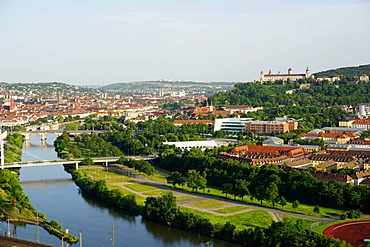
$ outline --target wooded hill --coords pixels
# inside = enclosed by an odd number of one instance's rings
[[[333,76],[337,75],[344,76],[355,76],[364,75],[362,74],[370,75],[370,64],[366,65],[363,65],[350,67],[346,67],[334,69],[329,70],[320,72],[313,74],[315,77],[322,76]]]

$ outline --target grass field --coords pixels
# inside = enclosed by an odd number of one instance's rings
[[[201,212],[196,210],[185,208],[180,206],[182,211],[192,213],[195,215],[197,215],[208,218],[212,224],[221,223],[219,224],[224,224],[228,221],[236,226],[237,229],[240,230],[253,227],[257,227],[257,226],[261,227],[266,228],[271,225],[272,219],[270,215],[266,211],[260,210],[256,210],[231,216],[216,216],[212,214],[205,212]]]
[[[342,210],[332,209],[330,208],[320,207],[320,213],[316,213],[313,211],[314,207],[309,205],[301,204],[297,208],[293,208],[291,202],[287,202],[287,205],[283,206],[279,205],[280,204],[275,204],[275,209],[284,210],[282,211],[298,213],[311,216],[323,218],[327,218],[340,215],[345,211]],[[206,187],[203,193],[203,190],[199,190],[198,193],[201,194],[211,195],[216,196],[222,198],[226,198],[232,201],[242,201],[241,198],[236,197],[236,199],[232,196],[228,195],[228,197],[225,196],[220,189],[212,187]],[[249,204],[259,205],[260,207],[260,202],[255,199],[252,200],[250,196],[246,196],[243,201]],[[262,206],[268,208],[272,208],[272,203],[265,201],[264,200]],[[186,191],[192,191],[192,189],[185,186],[177,189],[182,189]],[[168,187],[172,187],[171,185],[167,185]]]
[[[143,194],[147,195],[148,196],[159,196],[165,194],[165,193],[170,191],[167,190],[159,190],[155,191],[145,192]]]
[[[110,189],[117,189],[121,191],[124,195],[132,194],[133,193],[119,186],[109,186]],[[136,200],[139,205],[144,205],[146,199],[143,197],[139,195],[134,195],[136,196]]]
[[[148,185],[146,184],[137,183],[133,184],[125,184],[124,186],[129,188],[138,192],[142,192],[155,190],[159,190],[159,189],[153,186]],[[165,190],[160,190],[163,191]]]
[[[240,211],[249,209],[249,207],[245,206],[235,206],[231,207],[215,210],[215,212],[225,214],[232,213]]]
[[[188,200],[189,199],[196,198],[193,196],[176,196],[176,201]]]
[[[188,203],[188,205],[195,206],[201,208],[214,208],[222,206],[226,204],[226,202],[224,202],[216,200],[210,199],[206,199],[208,200],[201,200]]]

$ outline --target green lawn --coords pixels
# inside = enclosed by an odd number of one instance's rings
[[[232,213],[248,209],[250,208],[246,206],[232,206],[234,207],[222,208],[224,209],[215,210],[215,212],[225,214]]]
[[[298,219],[301,223],[300,223],[303,229],[310,229],[312,224],[316,222],[312,220],[310,220],[304,219],[290,216],[284,215],[282,215],[284,222],[285,222],[291,225],[297,225],[297,223]]]
[[[124,186],[129,188],[138,192],[142,192],[155,190],[159,190],[159,189],[153,186],[145,184],[137,183],[135,184],[125,184]],[[165,190],[160,190],[163,191]]]
[[[260,227],[266,228],[271,225],[272,219],[270,215],[266,211],[260,210],[256,210],[231,216],[216,216],[212,214],[205,212],[201,212],[196,210],[185,208],[180,206],[182,211],[192,213],[209,219],[212,224],[221,223],[219,224],[224,224],[228,221],[236,226],[237,230],[242,230],[248,228],[255,227],[259,226]]]
[[[156,196],[165,194],[165,193],[170,191],[167,190],[160,190],[156,191],[144,192],[143,194],[150,196]]]
[[[193,196],[176,196],[176,201],[188,200],[189,199],[196,198]]]
[[[110,189],[118,189],[125,195],[131,194],[133,193],[119,186],[109,186]],[[145,205],[145,200],[147,200],[143,197],[139,195],[135,195],[137,203],[139,204],[137,205]]]
[[[279,209],[284,211],[297,213],[312,216],[323,218],[328,218],[342,214],[345,211],[329,208],[320,207],[320,213],[316,213],[313,211],[314,207],[309,205],[300,204],[298,208],[293,208],[291,202],[287,202],[287,204],[283,208],[280,204],[275,204],[275,209]],[[216,196],[222,198],[226,198],[234,202],[234,197],[230,195],[226,196],[220,189],[212,187],[208,187],[203,190],[198,190],[198,194],[203,194]],[[244,202],[250,204],[259,205],[260,207],[260,202],[255,199],[253,201],[251,196],[244,197]],[[272,203],[265,201],[264,200],[262,206],[268,208],[272,208]],[[192,189],[185,186],[183,188],[179,187],[178,189],[181,189],[187,191],[192,191]],[[235,201],[242,201],[241,198],[236,197]],[[168,187],[172,187],[172,185],[167,185]]]
[[[214,208],[222,206],[226,204],[226,202],[224,202],[216,200],[210,199],[206,199],[208,200],[201,200],[188,203],[188,205],[194,206],[202,208]]]
[[[103,180],[107,180],[107,182],[111,183],[128,182],[134,180],[130,177],[124,176],[124,175],[114,170],[108,169],[108,173],[106,169],[99,167],[95,167],[97,168],[90,167],[86,169],[85,167],[80,167],[82,168],[80,169],[85,171],[87,175],[96,179]]]

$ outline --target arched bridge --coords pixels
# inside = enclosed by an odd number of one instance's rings
[[[18,162],[8,163],[4,163],[4,165],[0,166],[1,169],[14,168],[28,167],[35,166],[45,166],[67,164],[75,165],[77,171],[78,169],[78,164],[82,162],[85,158],[79,158],[75,159],[69,159],[49,160],[28,161]],[[119,157],[103,157],[99,158],[90,158],[92,159],[94,163],[102,163],[106,166],[108,166],[108,163],[112,162],[116,162],[121,158]]]
[[[62,135],[64,131],[65,132],[66,132],[70,135],[76,135],[87,134],[96,133],[98,134],[103,133],[106,131],[104,130],[34,130],[30,131],[13,131],[10,133],[16,133],[20,134],[24,136],[26,141],[29,140],[30,140],[30,135],[33,134],[38,134],[41,136],[41,140],[46,140],[46,135],[49,134],[53,134]]]

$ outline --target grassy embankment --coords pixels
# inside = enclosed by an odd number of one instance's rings
[[[245,205],[236,206],[232,205],[228,206],[228,201],[233,202],[242,202],[241,198],[235,198],[229,194],[227,198],[219,189],[212,187],[208,187],[204,190],[198,191],[198,194],[210,195],[224,199],[228,199],[227,203],[216,199],[208,199],[193,201],[185,204],[192,206],[192,209],[180,206],[183,211],[206,217],[214,224],[219,223],[225,223],[229,221],[236,225],[237,229],[242,229],[259,226],[262,227],[268,227],[272,221],[271,217],[265,210],[253,210],[246,212],[249,208],[247,204],[256,205],[260,205],[260,201],[253,200],[248,196],[244,198]],[[125,176],[118,172],[110,169],[108,170],[98,166],[94,167],[82,167],[91,178],[98,179],[107,180],[107,184],[113,189],[119,189],[124,195],[132,193],[132,191],[136,192],[137,201],[139,205],[144,205],[145,200],[145,196],[157,196],[162,195],[172,189],[171,185],[163,184],[169,187],[169,190],[160,189],[154,186],[143,183],[139,183],[136,179]],[[313,212],[314,206],[300,204],[298,208],[293,208],[292,203],[287,201],[287,205],[283,206],[275,203],[275,209],[322,218],[329,218],[338,216],[345,211],[329,208],[320,207],[320,213]],[[301,220],[300,224],[305,228],[310,228],[314,221],[285,215],[283,214],[284,221],[289,221],[295,224],[297,220]],[[328,226],[346,221],[336,220],[329,223],[319,223],[318,226],[312,229],[313,231],[321,234],[324,229]],[[147,178],[163,183],[165,180],[165,176],[157,173]],[[194,196],[190,195],[182,195],[175,198],[179,202],[195,198],[197,194],[194,192]],[[177,187],[178,191],[184,190],[191,193],[191,188],[184,187]],[[263,206],[267,208],[272,208],[272,204],[263,200]],[[224,216],[216,215],[211,212],[226,215]],[[211,211],[209,212],[204,212],[204,209]],[[193,209],[195,207],[201,210]],[[234,214],[228,216],[226,214]]]

